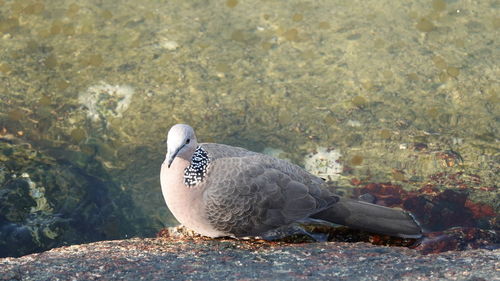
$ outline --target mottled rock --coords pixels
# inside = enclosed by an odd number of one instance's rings
[[[0,280],[179,280],[367,280],[444,280],[498,280],[497,268],[499,263],[500,250],[475,250],[428,255],[423,255],[413,250],[405,248],[375,246],[365,243],[346,243],[340,242],[295,244],[197,238],[191,239],[165,238],[147,239],[136,239],[108,241],[58,248],[43,253],[30,255],[19,258],[10,258],[0,259]]]

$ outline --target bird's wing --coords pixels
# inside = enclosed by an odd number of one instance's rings
[[[306,172],[299,167],[288,162],[276,159],[262,154],[255,153],[247,156],[233,157],[221,157],[211,161],[205,183],[205,190],[203,199],[205,203],[208,220],[217,229],[238,236],[257,236],[269,230],[295,222],[327,208],[339,200],[337,196],[321,188],[322,181]]]

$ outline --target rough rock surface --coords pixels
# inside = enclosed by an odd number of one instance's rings
[[[287,244],[256,241],[218,240],[199,238],[180,239],[176,238],[165,238],[143,239],[134,238],[126,240],[106,241],[58,248],[42,253],[16,258],[8,258],[0,259],[0,280],[180,280],[370,280],[500,280],[498,273],[500,266],[500,250],[474,250],[427,255],[423,255],[414,250],[406,248],[376,246],[366,243],[346,243],[340,242]]]

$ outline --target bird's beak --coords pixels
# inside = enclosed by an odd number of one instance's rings
[[[170,168],[171,164],[173,161],[178,151],[174,152],[176,153],[172,153],[168,152],[166,157],[167,163],[168,168]]]
[[[168,151],[166,156],[167,164],[167,165],[169,169],[173,161],[177,155],[180,150],[185,146],[183,145],[180,147],[172,153],[171,151]]]

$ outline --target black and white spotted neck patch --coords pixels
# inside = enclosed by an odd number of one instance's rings
[[[206,174],[208,165],[210,161],[207,152],[200,146],[198,146],[193,155],[191,159],[191,163],[184,171],[184,184],[189,187],[191,187],[203,181]]]

